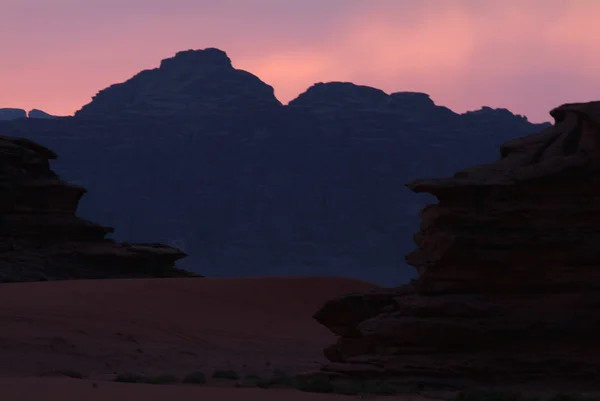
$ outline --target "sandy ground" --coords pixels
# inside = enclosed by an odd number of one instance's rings
[[[56,401],[134,401],[138,400],[149,401],[196,401],[200,400],[213,401],[343,401],[361,400],[358,396],[350,396],[310,393],[291,390],[267,389],[269,390],[218,388],[178,385],[162,385],[128,384],[109,382],[99,382],[95,384],[87,380],[67,379],[54,379],[6,378],[0,380],[0,386],[2,390],[2,400],[11,401],[29,401],[33,400]],[[368,397],[369,400],[378,400],[427,401],[427,399],[417,396],[392,396],[390,397]]]
[[[147,374],[185,374],[195,370],[232,369],[244,373],[263,373],[276,368],[291,373],[314,369],[323,359],[321,349],[335,339],[331,333],[312,319],[312,314],[327,300],[340,294],[368,289],[375,285],[354,280],[334,278],[210,278],[185,279],[165,279],[90,280],[30,283],[0,284],[0,374],[23,375],[39,375],[55,370],[75,370],[92,377],[128,372]]]
[[[291,374],[314,370],[323,362],[322,348],[334,341],[334,335],[312,319],[312,314],[329,299],[345,293],[366,290],[376,285],[355,280],[335,278],[182,278],[164,279],[93,280],[0,284],[0,386],[4,400],[171,400],[213,399],[226,400],[328,400],[357,398],[344,396],[306,393],[295,390],[271,389],[223,388],[209,386],[131,384],[113,382],[115,374],[132,372],[147,375],[168,374],[180,377],[195,371],[202,371],[209,375],[214,369],[231,369],[243,375],[249,373],[268,374],[277,368]],[[85,380],[56,376],[51,373],[64,370],[78,372],[86,376]]]
[[[361,397],[329,394],[308,393],[291,389],[235,388],[235,381],[210,379],[210,374],[216,369],[234,370],[242,376],[251,373],[268,376],[276,369],[291,374],[317,370],[324,361],[322,349],[336,340],[332,333],[312,319],[312,315],[328,300],[343,294],[371,289],[377,286],[356,280],[336,278],[205,278],[98,280],[0,284],[0,397],[1,401],[140,400],[301,401],[353,400]],[[145,375],[174,375],[180,379],[197,370],[208,375],[209,383],[203,386],[182,384],[166,385],[117,383],[113,380],[118,373],[134,373]],[[406,394],[389,397],[363,397],[374,400],[428,401],[424,397]],[[546,382],[538,386],[519,387],[512,390],[541,392],[547,388]],[[68,371],[85,375],[84,380],[65,377],[60,371]],[[440,394],[424,393],[438,399]]]

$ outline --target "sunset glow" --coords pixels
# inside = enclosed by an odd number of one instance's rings
[[[493,1],[459,0],[305,0],[301,2],[274,0],[222,0],[218,2],[182,0],[130,0],[126,2],[113,0],[3,0],[0,4],[0,107],[38,108],[57,115],[70,115],[102,88],[127,79],[141,70],[157,67],[161,59],[173,56],[179,50],[217,47],[227,52],[235,67],[249,71],[274,87],[279,100],[285,104],[316,82],[347,81],[377,87],[389,92],[409,90],[429,93],[435,102],[459,112],[487,106],[504,107],[537,121],[549,120],[548,109],[566,102],[597,100],[600,96],[600,26],[600,2],[585,0],[515,0]]]

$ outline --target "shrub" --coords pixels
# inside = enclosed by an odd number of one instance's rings
[[[240,379],[239,375],[235,371],[229,370],[216,370],[212,373],[212,377],[215,378],[219,379],[236,380]]]
[[[179,382],[176,376],[166,374],[162,375],[146,377],[142,380],[143,383],[152,384],[171,384]]]
[[[72,378],[81,379],[85,378],[83,377],[85,376],[81,373],[77,371],[68,369],[64,369],[66,370],[59,370],[55,371],[56,374]]]
[[[115,380],[116,382],[127,383],[137,383],[142,381],[143,380],[143,376],[137,374],[129,373],[123,373],[125,374],[120,374],[116,376]]]
[[[309,392],[322,393],[330,393],[334,392],[334,386],[329,378],[325,377],[317,376],[319,377],[301,379],[296,382],[296,388],[301,391]]]
[[[207,380],[205,374],[201,372],[193,372],[184,377],[183,382],[183,383],[194,384],[206,384]]]
[[[276,370],[273,372],[273,376],[270,381],[272,386],[291,387],[295,386],[294,385],[294,378],[286,373],[286,372],[280,370]]]

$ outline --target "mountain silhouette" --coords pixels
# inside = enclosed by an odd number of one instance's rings
[[[281,103],[275,98],[273,88],[263,82],[257,77],[245,71],[234,69],[226,53],[218,49],[211,48],[201,51],[191,50],[179,52],[172,58],[162,60],[159,68],[142,71],[124,83],[113,85],[99,92],[92,101],[75,113],[75,117],[96,118],[110,118],[131,117],[148,115],[165,117],[172,116],[188,116],[196,118],[205,115],[229,113],[250,112],[265,110],[269,111],[282,107]]]
[[[27,112],[23,109],[15,108],[0,108],[0,120],[10,120],[22,118],[55,118],[55,117],[41,110],[33,109]]]
[[[375,88],[340,82],[318,83],[284,106],[273,95],[273,88],[248,72],[235,69],[224,51],[214,49],[183,51],[161,62],[160,67],[143,71],[128,80],[102,90],[72,117],[15,120],[0,123],[0,135],[27,137],[49,147],[60,156],[51,166],[64,180],[87,187],[90,193],[80,202],[79,216],[116,228],[117,240],[167,243],[185,251],[189,256],[177,266],[208,276],[321,275],[354,277],[393,286],[414,276],[403,256],[415,248],[412,235],[419,231],[419,211],[432,198],[413,194],[403,184],[415,179],[448,175],[467,166],[496,160],[500,143],[539,131],[550,124],[531,124],[526,118],[503,109],[487,108],[461,114],[435,104],[427,94],[410,92],[387,93]]]
[[[0,108],[0,120],[9,120],[21,118],[26,118],[27,114],[25,110],[16,108]]]

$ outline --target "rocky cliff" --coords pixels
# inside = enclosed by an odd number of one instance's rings
[[[31,141],[20,138],[0,137],[0,282],[29,281],[64,279],[91,278],[191,276],[189,272],[173,268],[175,261],[184,257],[185,253],[177,249],[158,244],[120,244],[105,237],[112,229],[78,218],[75,214],[80,199],[87,192],[84,188],[64,182],[49,168],[49,160],[57,157],[53,152]]]
[[[325,354],[331,362],[323,371],[358,376],[415,377],[450,382],[465,380],[481,383],[544,380],[548,382],[594,382],[600,374],[599,320],[600,300],[600,207],[600,102],[581,104],[567,104],[553,110],[554,126],[539,133],[507,142],[501,148],[501,157],[498,161],[460,171],[450,178],[419,180],[407,184],[412,191],[434,194],[440,202],[425,207],[421,213],[421,231],[414,236],[419,249],[407,255],[407,261],[418,270],[418,279],[403,287],[350,295],[329,302],[314,315],[316,319],[341,337],[336,344],[326,349]]]

